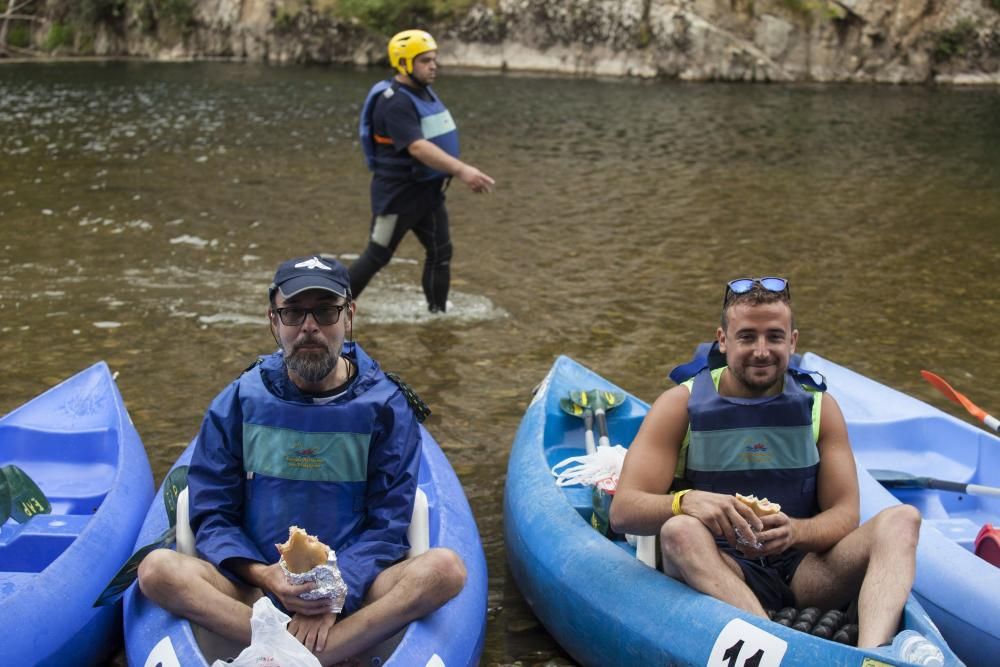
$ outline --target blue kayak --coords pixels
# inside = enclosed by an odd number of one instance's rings
[[[107,365],[101,361],[0,418],[0,466],[17,465],[31,477],[51,503],[51,514],[35,514],[22,524],[9,519],[0,528],[0,626],[5,632],[0,644],[0,665],[101,665],[120,640],[121,605],[92,607],[101,592],[130,554],[153,494],[153,481],[143,444],[134,428]]]
[[[991,666],[1000,664],[1000,569],[973,554],[975,538],[985,523],[1000,527],[1000,499],[925,488],[893,488],[891,493],[866,473],[859,476],[863,487],[861,515],[866,519],[886,507],[902,502],[916,506],[924,517],[918,546],[916,579],[913,590],[955,652],[969,665]],[[805,354],[801,366],[823,374],[846,419],[859,468],[899,472],[913,476],[1000,487],[1000,438],[979,427],[955,418],[927,404],[813,354]]]
[[[753,665],[760,667],[815,665],[852,667],[907,664],[878,651],[866,650],[820,638],[750,614],[698,592],[642,563],[626,540],[608,540],[591,527],[591,489],[578,486],[557,487],[550,468],[567,458],[584,454],[583,421],[561,411],[560,400],[576,390],[622,390],[566,356],[559,356],[529,405],[516,435],[509,461],[504,500],[504,528],[508,563],[520,590],[544,626],[576,660],[585,665],[692,665],[718,667]],[[626,393],[625,402],[607,414],[612,443],[630,444],[648,410],[647,404]],[[940,649],[946,666],[962,665],[912,594],[904,610],[903,628],[917,631]]]
[[[421,425],[423,441],[418,485],[428,499],[429,547],[448,547],[461,555],[467,569],[467,582],[461,593],[435,612],[415,622],[365,656],[364,664],[397,666],[465,667],[477,664],[484,645],[488,581],[485,558],[479,533],[462,486],[438,444]],[[127,659],[130,665],[161,665],[165,667],[203,667],[218,659],[234,658],[241,648],[165,611],[149,601],[134,584],[125,595],[125,630]],[[151,507],[135,544],[137,548],[155,541],[168,526],[162,491]],[[195,445],[193,441],[173,466],[188,465]]]

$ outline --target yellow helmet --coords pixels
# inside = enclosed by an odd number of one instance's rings
[[[388,42],[388,53],[390,65],[400,73],[406,75],[413,73],[413,59],[423,53],[437,50],[437,45],[433,37],[428,33],[422,30],[405,30],[393,36]]]

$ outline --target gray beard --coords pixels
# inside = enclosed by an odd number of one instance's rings
[[[324,379],[335,369],[339,357],[335,356],[328,351],[320,352],[300,352],[286,353],[282,356],[287,369],[295,373],[305,381],[311,383],[317,383]]]

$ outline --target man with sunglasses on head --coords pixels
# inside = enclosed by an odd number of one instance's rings
[[[895,635],[914,576],[920,514],[907,504],[887,509],[859,526],[859,487],[845,420],[822,381],[790,365],[797,341],[787,279],[769,277],[738,279],[728,283],[714,345],[700,347],[695,359],[673,370],[670,377],[681,384],[663,393],[650,409],[630,447],[611,509],[611,524],[616,531],[659,536],[663,572],[698,590],[761,617],[785,607],[841,609],[858,600],[859,647],[884,646]],[[761,516],[734,495],[763,497],[781,506],[777,513]]]
[[[341,662],[389,637],[411,621],[437,609],[464,587],[465,567],[455,552],[439,548],[402,562],[408,547],[405,536],[413,510],[421,448],[418,419],[401,385],[388,377],[351,337],[355,309],[347,269],[336,260],[316,255],[289,260],[279,266],[269,290],[268,321],[279,350],[260,359],[214,399],[203,422],[188,474],[190,521],[201,560],[166,549],[154,551],[139,566],[139,584],[145,595],[166,609],[227,638],[249,645],[252,604],[265,593],[293,616],[287,628],[326,665]],[[285,541],[295,524],[333,549],[348,592],[341,613],[332,613],[330,599],[306,600],[299,596],[315,588],[317,583],[290,585],[281,569],[276,545]]]
[[[447,309],[452,251],[444,193],[452,177],[458,178],[475,193],[487,193],[492,190],[494,179],[460,159],[457,127],[450,113],[430,86],[437,77],[437,43],[431,35],[421,30],[405,30],[393,36],[388,43],[389,64],[398,72],[393,78],[376,83],[368,93],[360,117],[360,143],[373,176],[371,186],[372,222],[369,242],[363,253],[350,267],[351,281],[357,298],[376,273],[388,263],[405,234],[412,230],[426,251],[422,285],[430,312],[443,312]]]

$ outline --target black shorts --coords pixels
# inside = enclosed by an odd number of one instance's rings
[[[791,581],[806,553],[795,549],[789,549],[779,554],[763,558],[750,558],[724,542],[718,546],[723,553],[733,558],[741,569],[746,583],[766,610],[777,611],[785,607],[797,607],[796,600],[790,586]]]

